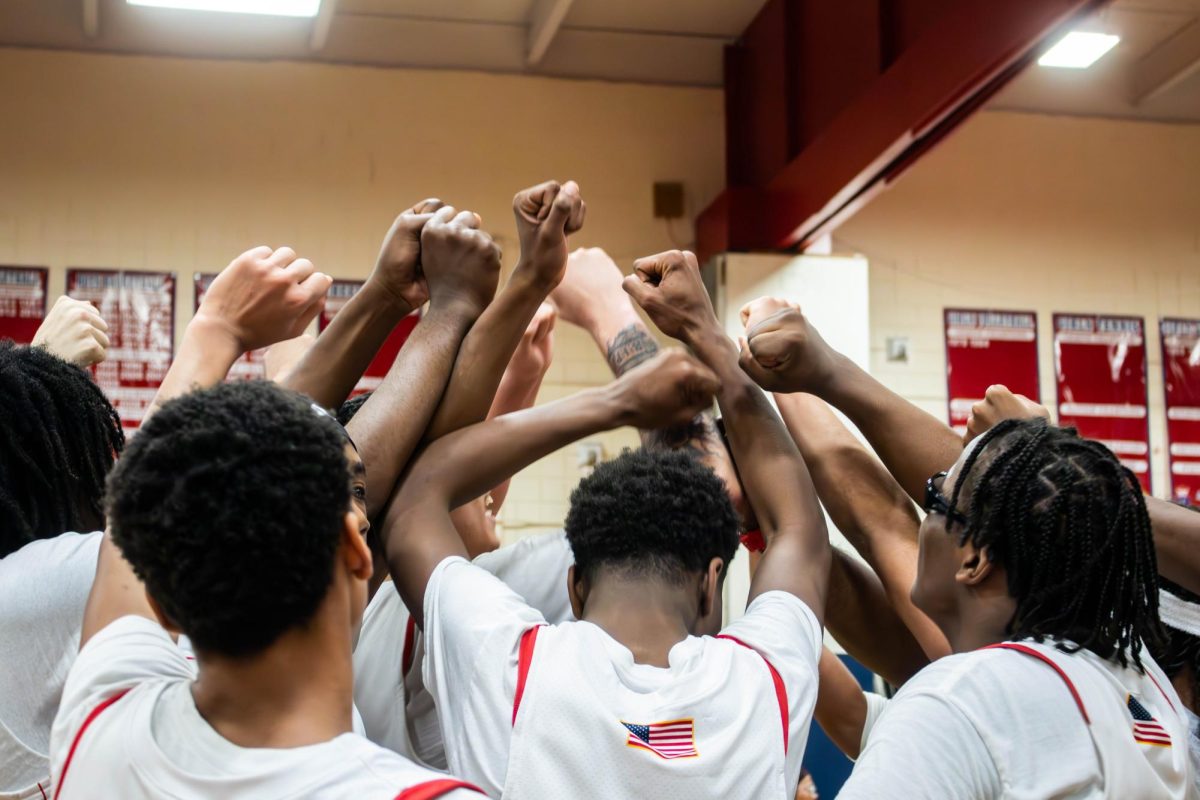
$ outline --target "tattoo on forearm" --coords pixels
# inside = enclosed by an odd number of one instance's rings
[[[631,369],[655,356],[659,349],[658,344],[643,327],[637,324],[630,324],[618,332],[610,341],[607,348],[607,359],[610,367],[616,376],[620,376]]]

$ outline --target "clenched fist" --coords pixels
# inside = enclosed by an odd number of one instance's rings
[[[110,342],[107,334],[108,326],[94,306],[87,302],[73,299],[64,295],[57,300],[35,334],[31,345],[42,347],[63,360],[86,368],[105,360]]]
[[[420,253],[421,233],[424,226],[443,204],[434,197],[418,203],[398,216],[385,236],[375,267],[368,280],[376,283],[392,297],[404,313],[420,307],[429,299],[427,286],[421,267]]]
[[[582,229],[586,209],[577,184],[572,180],[561,185],[553,180],[521,191],[514,196],[513,205],[521,251],[517,274],[527,274],[548,292],[561,282],[567,262],[567,236]]]
[[[242,353],[299,336],[322,308],[332,280],[329,276],[316,271],[311,261],[299,257],[290,246],[274,249],[264,246],[250,250],[234,259],[213,281],[194,317],[195,322],[214,325],[228,333],[236,342]]]
[[[1005,385],[991,385],[986,391],[984,399],[973,406],[967,425],[967,430],[964,436],[964,445],[981,435],[1001,421],[1007,419],[1043,418],[1049,420],[1050,414],[1046,407],[1036,403],[1024,396],[1013,393]]]
[[[433,308],[456,308],[477,317],[493,298],[499,278],[501,259],[500,249],[487,233],[479,229],[480,217],[471,211],[458,212],[452,207],[446,206],[437,210],[421,230],[421,261]]]
[[[798,305],[779,298],[761,298],[746,305],[740,312],[746,331],[739,360],[741,368],[765,390],[786,393],[802,391],[820,395],[820,391],[833,375],[836,354],[802,314]]]
[[[715,374],[698,360],[678,349],[671,349],[640,365],[621,376],[612,385],[623,408],[626,424],[642,429],[654,429],[687,423],[699,413],[710,408],[715,395],[720,389],[720,383]]]
[[[662,332],[688,344],[701,332],[719,330],[720,326],[703,282],[696,257],[689,251],[672,250],[636,260],[634,264],[634,274],[626,277],[621,285]]]

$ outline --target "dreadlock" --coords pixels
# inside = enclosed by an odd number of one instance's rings
[[[1044,420],[1007,420],[993,427],[966,458],[950,499],[950,507],[956,507],[960,493],[969,492],[970,508],[962,542],[970,541],[1006,569],[1008,592],[1018,603],[1007,629],[1013,639],[1064,639],[1074,643],[1057,645],[1064,653],[1087,649],[1106,659],[1142,670],[1140,655],[1144,640],[1159,639],[1156,559],[1148,514],[1137,478],[1102,444],[1079,437],[1075,429],[1051,426]],[[982,465],[982,473],[967,480],[977,461]]]
[[[0,438],[5,443],[0,450],[0,558],[32,541],[91,526],[103,519],[102,505],[106,475],[125,442],[119,416],[86,371],[56,357],[40,347],[19,346],[10,340],[0,340]]]

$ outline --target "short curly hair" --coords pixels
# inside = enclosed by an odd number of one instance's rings
[[[627,450],[613,460],[600,464],[572,493],[565,528],[577,569],[590,579],[600,569],[615,569],[634,574],[651,574],[677,584],[688,574],[704,571],[713,557],[720,557],[728,564],[737,552],[739,522],[723,482],[711,469],[701,463],[690,449],[658,451]]]
[[[18,345],[10,340],[0,340],[0,439],[4,443],[0,451],[0,558],[33,541],[52,537],[68,531],[89,531],[103,525],[103,499],[106,475],[126,443],[119,415],[86,370],[65,361],[42,348]]]
[[[237,658],[264,650],[286,631],[310,621],[330,587],[344,519],[352,504],[346,439],[333,419],[316,410],[309,399],[264,381],[245,381],[194,392],[165,404],[133,438],[108,480],[107,511],[112,538],[171,622],[188,635],[198,650]]]

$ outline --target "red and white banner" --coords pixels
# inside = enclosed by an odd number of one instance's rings
[[[944,313],[949,416],[950,426],[964,434],[972,406],[983,399],[986,389],[993,384],[1003,384],[1012,391],[1041,403],[1038,375],[1037,322],[1035,312],[947,308]]]
[[[137,428],[169,367],[173,356],[175,292],[174,273],[108,270],[104,269],[69,269],[67,275],[67,295],[89,302],[96,306],[109,327],[110,348],[107,360],[93,368],[97,382],[112,402],[127,429]]]
[[[1054,314],[1054,344],[1059,424],[1077,428],[1081,436],[1103,442],[1137,476],[1145,492],[1151,492],[1146,376],[1146,350],[1143,319],[1136,317],[1068,314]]]
[[[1161,319],[1160,327],[1164,377],[1169,465],[1172,499],[1187,505],[1200,506],[1200,319]]]
[[[350,396],[376,390],[383,380],[407,338],[420,320],[419,310],[410,314],[400,321],[389,335],[366,370]],[[318,319],[319,331],[323,332],[338,312],[363,285],[363,281],[335,279],[328,293],[325,307]]]
[[[226,381],[241,380],[265,379],[266,375],[265,366],[265,358],[266,348],[261,348],[243,354],[233,365],[227,377]],[[217,275],[216,273],[194,273],[194,312],[198,309],[210,285]]]
[[[19,344],[27,344],[31,342],[46,314],[48,270],[44,268],[7,266],[0,266],[0,339],[10,338]]]

